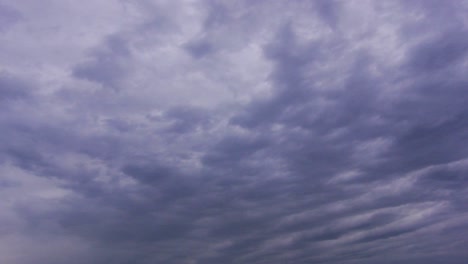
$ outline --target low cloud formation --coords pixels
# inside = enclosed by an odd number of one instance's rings
[[[0,0],[0,262],[8,264],[111,263],[121,264],[312,263],[386,263],[465,264],[468,257],[468,150],[463,143],[468,140],[468,26],[466,1],[216,1],[71,1],[52,0],[48,2]]]

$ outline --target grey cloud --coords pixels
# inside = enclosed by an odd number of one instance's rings
[[[274,121],[289,104],[302,103],[304,99],[308,98],[312,95],[302,83],[301,76],[302,69],[316,57],[318,52],[320,52],[319,47],[312,45],[305,47],[300,47],[296,42],[296,35],[289,23],[278,30],[275,41],[265,48],[265,53],[272,61],[276,62],[275,71],[272,77],[277,85],[275,88],[277,90],[273,97],[265,100],[258,100],[248,106],[247,112],[245,117],[241,115],[234,118],[232,122],[249,127],[254,127],[264,122],[268,124]],[[302,48],[303,52],[299,52]]]
[[[203,157],[203,161],[205,164],[217,167],[232,166],[231,164],[234,163],[241,162],[242,159],[248,159],[250,155],[251,155],[265,147],[268,143],[267,139],[260,138],[256,137],[230,136],[232,137],[227,137],[218,142],[212,152]]]
[[[1,101],[10,103],[0,118],[0,169],[5,178],[0,180],[1,195],[0,223],[15,223],[7,236],[0,232],[0,248],[16,249],[1,253],[0,260],[11,264],[57,263],[73,255],[73,263],[377,263],[463,263],[466,258],[467,153],[462,144],[466,139],[466,78],[464,72],[466,39],[458,32],[467,31],[456,15],[448,16],[446,12],[464,9],[455,1],[443,10],[426,2],[394,3],[398,7],[368,3],[357,9],[348,3],[320,1],[288,4],[210,1],[194,4],[156,4],[140,1],[125,7],[129,15],[116,33],[100,32],[86,58],[68,62],[73,74],[46,67],[25,80],[14,75],[0,74]],[[211,104],[199,104],[196,100],[164,102],[155,91],[193,99],[187,84],[212,91]],[[252,83],[241,96],[227,95],[228,100],[218,98],[213,89]],[[55,252],[37,242],[45,240],[70,245],[67,249]],[[418,11],[422,20],[396,11],[406,8]],[[262,62],[251,67],[245,60],[251,56]],[[446,24],[431,28],[431,14],[438,23],[447,19]],[[242,80],[252,75],[265,76],[248,82]],[[164,28],[156,38],[152,36],[159,24]],[[28,252],[28,257],[20,258],[15,251]],[[19,66],[9,61],[12,70]],[[265,64],[269,74],[262,75]],[[157,15],[147,14],[158,8]]]
[[[214,50],[213,46],[208,42],[204,40],[200,40],[196,41],[193,41],[189,43],[187,43],[186,48],[189,53],[194,57],[197,58],[201,58],[213,52]]]
[[[321,0],[317,1],[314,1],[317,11],[318,15],[322,18],[324,22],[328,24],[330,27],[335,28],[339,22],[339,7],[337,2],[335,1],[326,1]]]
[[[13,75],[6,72],[0,72],[0,99],[3,103],[7,103],[9,101],[14,101],[27,99],[33,91],[31,85],[26,81]]]
[[[154,164],[153,165],[147,166],[128,165],[123,168],[123,172],[131,176],[136,178],[141,181],[151,184],[157,184],[161,180],[165,178],[174,177],[175,172],[172,172],[172,168],[166,168],[163,166],[158,166]],[[154,161],[151,163],[155,163]]]
[[[13,25],[18,22],[22,19],[22,17],[21,13],[17,10],[9,6],[2,3],[0,3],[0,32],[4,32],[5,31]]]
[[[118,84],[122,79],[126,72],[126,63],[125,58],[129,57],[131,52],[127,46],[127,43],[118,36],[112,36],[106,39],[103,49],[99,49],[91,53],[89,60],[78,65],[73,69],[73,75],[76,77],[99,83],[106,87],[109,87],[114,89],[118,89]]]
[[[165,113],[164,117],[172,121],[168,129],[169,132],[176,133],[185,133],[194,132],[198,129],[203,129],[210,125],[211,121],[210,113],[201,108],[190,106],[182,106],[174,107],[170,109]]]
[[[425,41],[416,46],[410,51],[411,55],[409,61],[409,65],[415,70],[420,71],[425,73],[429,73],[435,70],[443,69],[447,66],[454,66],[456,62],[463,59],[468,49],[468,40],[465,36],[466,34],[462,31],[460,32],[447,32],[435,38],[428,41]]]

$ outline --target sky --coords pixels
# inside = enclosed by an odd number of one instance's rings
[[[325,264],[329,263],[352,264],[467,264],[468,257],[468,105],[468,0],[348,0],[234,1],[200,0],[161,1],[151,0],[0,0],[0,264],[159,264]]]

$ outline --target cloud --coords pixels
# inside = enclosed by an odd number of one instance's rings
[[[0,176],[0,262],[16,264],[47,263],[250,263],[465,263],[466,253],[467,154],[463,145],[467,132],[466,22],[463,15],[468,6],[460,1],[408,1],[377,2],[293,1],[285,3],[238,1],[186,1],[84,2],[78,6],[49,1],[46,15],[34,2],[10,3],[0,4],[0,18],[8,22],[0,30],[3,34],[0,79]],[[90,21],[85,26],[76,21],[84,16]]]
[[[1,24],[0,28],[0,32],[5,31],[10,27],[12,26],[20,20],[21,20],[21,13],[17,10],[9,6],[2,3],[0,3],[0,24]]]
[[[7,102],[22,100],[27,99],[32,91],[32,87],[25,81],[7,72],[2,72],[0,75],[0,100],[4,103],[9,103]]]
[[[105,49],[101,51],[96,51],[88,62],[85,62],[76,66],[73,70],[73,75],[78,78],[82,78],[87,80],[96,82],[110,88],[117,89],[116,85],[119,83],[119,79],[124,77],[125,72],[131,69],[125,69],[125,58],[130,57],[130,52],[124,41],[116,37],[109,37],[106,41]]]

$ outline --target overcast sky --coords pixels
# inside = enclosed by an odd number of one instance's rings
[[[112,0],[0,0],[0,264],[299,264],[320,263],[361,264],[467,264],[468,255],[468,0],[339,1],[271,0],[194,1]]]

